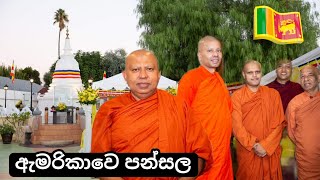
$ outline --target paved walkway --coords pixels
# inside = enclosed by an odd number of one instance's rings
[[[42,151],[50,152],[50,153],[56,149],[61,149],[65,152],[71,153],[72,152],[78,152],[80,148],[79,146],[75,145],[66,146],[66,147],[51,148],[38,145],[34,145],[31,147],[25,147],[13,142],[10,144],[2,144],[2,141],[0,141],[0,180],[73,180],[71,179],[80,180],[91,180],[91,178],[89,177],[82,177],[84,178],[76,177],[68,177],[70,178],[64,177],[11,177],[9,174],[9,155],[12,153],[30,153]]]

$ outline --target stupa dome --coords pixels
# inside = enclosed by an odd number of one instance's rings
[[[70,44],[70,40],[67,33],[67,37],[65,41],[64,53],[58,61],[57,61],[54,73],[53,74],[53,79],[58,78],[81,78],[80,75],[79,63],[75,60],[74,56],[72,53],[71,45]]]

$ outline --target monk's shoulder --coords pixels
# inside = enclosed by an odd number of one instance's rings
[[[262,86],[260,87],[264,93],[267,93],[272,96],[279,96],[280,98],[280,95],[278,91],[276,89],[268,87],[269,86]]]
[[[165,98],[166,98],[166,102],[169,103],[174,104],[178,111],[181,111],[186,112],[186,111],[188,108],[188,106],[184,99],[180,96],[174,96],[163,90],[158,89],[160,90],[158,90],[159,95],[160,95]]]
[[[288,113],[295,112],[295,109],[301,105],[302,105],[304,101],[302,100],[305,99],[306,94],[305,93],[301,93],[297,95],[293,98],[292,98],[288,104],[287,108],[287,112],[288,111],[290,112]]]
[[[158,89],[158,94],[160,97],[161,95],[163,99],[164,97],[165,99],[168,103],[177,103],[181,101],[179,100],[184,100],[179,96],[175,96],[171,94],[164,90]]]
[[[195,77],[192,75],[196,75],[199,74],[200,71],[199,68],[195,68],[190,70],[186,73],[185,72],[185,76],[190,77]]]
[[[130,99],[129,93],[128,93],[117,97],[105,102],[99,109],[100,110],[102,110],[106,112],[116,109],[117,109],[126,105]]]
[[[239,98],[245,90],[245,86],[243,86],[239,89],[238,89],[232,93],[231,97],[232,99],[237,98]]]
[[[191,81],[191,82],[196,79],[199,75],[199,69],[197,68],[190,70],[183,75],[181,79],[181,81]]]
[[[293,104],[298,104],[305,95],[304,93],[301,93],[297,95],[293,98],[291,100],[289,103],[290,105],[290,103]]]

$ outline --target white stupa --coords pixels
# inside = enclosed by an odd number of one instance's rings
[[[50,84],[48,92],[43,95],[38,95],[38,106],[41,111],[44,112],[44,108],[47,107],[50,109],[52,105],[57,106],[61,102],[65,103],[68,106],[80,107],[78,100],[77,92],[83,88],[82,82],[80,74],[79,63],[75,60],[70,44],[70,40],[67,28],[67,36],[65,41],[64,52],[60,59],[56,62],[55,70],[53,74],[52,83]]]

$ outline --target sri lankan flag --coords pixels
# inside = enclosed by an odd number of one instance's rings
[[[280,13],[267,6],[256,6],[254,12],[254,39],[266,39],[278,44],[286,44],[301,43],[304,41],[303,36],[301,20],[301,17],[299,12]]]

